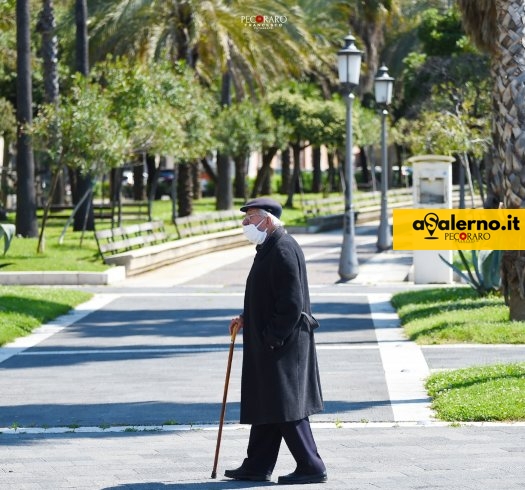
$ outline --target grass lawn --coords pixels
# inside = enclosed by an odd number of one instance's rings
[[[504,304],[503,298],[495,295],[486,297],[479,297],[473,289],[465,287],[454,287],[402,292],[393,296],[392,303],[396,310],[406,334],[409,339],[421,344],[469,343],[496,344],[520,344],[525,343],[525,322],[513,322],[509,321],[508,307]]]
[[[46,230],[46,238],[45,249],[43,253],[37,253],[38,238],[13,238],[10,247],[5,256],[0,256],[0,272],[23,271],[79,271],[94,272],[107,270],[108,266],[103,263],[98,253],[98,249],[92,232],[87,231],[81,243],[81,232],[68,231],[61,246],[58,241],[62,229],[50,225]]]
[[[81,271],[94,272],[107,270],[108,266],[103,263],[99,255],[93,231],[79,232],[74,232],[71,226],[65,234],[62,245],[58,243],[65,223],[64,219],[51,218],[46,226],[45,235],[45,247],[43,253],[37,253],[38,238],[14,238],[5,256],[0,255],[0,271]],[[152,218],[156,220],[164,220],[167,233],[175,233],[175,228],[171,221],[171,200],[159,200],[152,203]],[[300,196],[295,196],[295,208],[283,210],[282,220],[289,226],[298,226],[304,223],[304,215],[300,207]],[[194,213],[202,213],[215,211],[215,198],[203,198],[194,202]],[[234,209],[240,208],[245,200],[234,199]],[[273,195],[275,199],[284,204],[287,196]],[[102,228],[109,226],[107,221],[96,225]],[[241,226],[242,214],[239,210],[239,226]],[[308,194],[305,198],[321,197],[320,196]],[[124,221],[123,225],[131,224],[131,221]],[[1,241],[0,246],[4,247]]]
[[[42,324],[68,312],[74,307],[90,299],[93,294],[75,290],[52,288],[43,288],[19,286],[0,286],[0,345],[3,345],[19,337],[26,336]]]
[[[393,296],[392,301],[408,337],[420,344],[474,343],[491,344],[518,344],[525,343],[525,322],[510,322],[507,308],[502,297],[497,296],[479,297],[473,289],[465,287],[455,287],[402,292]],[[470,368],[433,373],[426,381],[426,389],[433,400],[432,407],[435,411],[437,418],[447,421],[525,421],[525,363],[515,364],[484,366],[474,366]]]
[[[433,399],[432,407],[440,420],[451,421],[525,421],[525,363],[476,367],[432,374],[425,384],[429,394]]]

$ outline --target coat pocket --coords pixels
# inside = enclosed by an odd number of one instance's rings
[[[306,329],[306,330],[311,332],[318,328],[319,328],[320,325],[317,319],[310,314],[306,312],[302,311],[304,312],[301,312],[301,328]]]

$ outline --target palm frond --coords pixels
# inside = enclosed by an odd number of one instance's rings
[[[458,0],[458,5],[462,14],[464,29],[478,47],[484,51],[494,51],[497,38],[497,21],[496,0]]]

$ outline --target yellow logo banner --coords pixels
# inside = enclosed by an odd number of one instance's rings
[[[525,250],[525,209],[499,209],[495,210],[479,209],[393,209],[393,250]]]

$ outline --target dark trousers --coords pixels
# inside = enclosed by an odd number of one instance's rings
[[[318,453],[308,418],[290,422],[271,424],[252,425],[247,451],[247,456],[242,466],[255,472],[271,474],[276,464],[282,438],[284,440],[297,464],[296,471],[303,473],[317,473],[326,471],[324,463]]]

